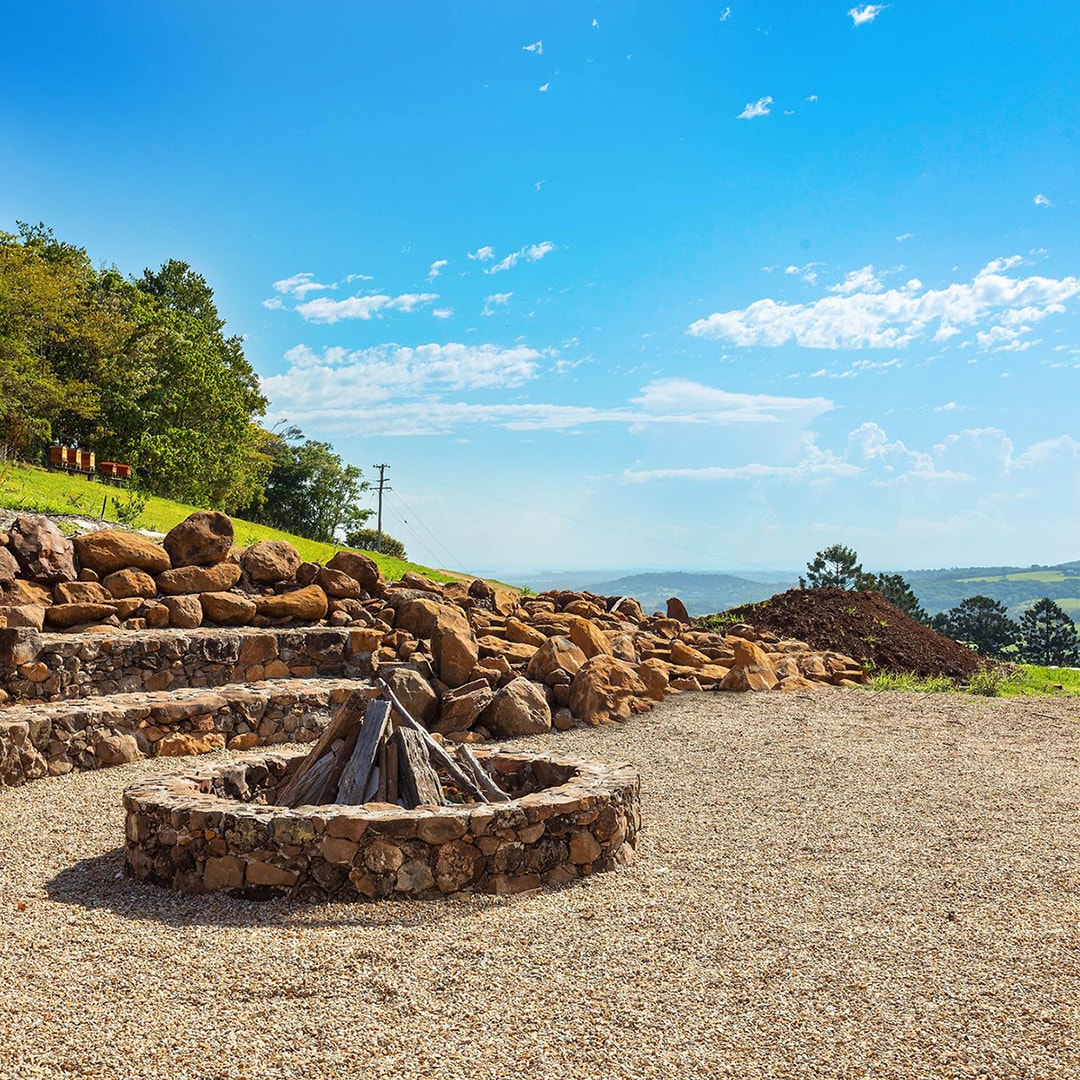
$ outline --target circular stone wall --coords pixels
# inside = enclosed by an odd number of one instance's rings
[[[638,774],[627,764],[610,765],[566,756],[476,751],[478,757],[512,797],[512,802],[426,807],[408,810],[386,804],[305,806],[293,809],[266,804],[266,797],[304,757],[268,754],[172,776],[145,779],[126,790],[126,872],[132,877],[192,893],[223,890],[258,899],[286,891],[310,900],[432,898],[460,892],[514,893],[565,882],[630,861],[640,823]]]

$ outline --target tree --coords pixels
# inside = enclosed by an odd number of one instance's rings
[[[800,577],[800,588],[834,587],[845,589],[856,589],[860,577],[863,573],[857,554],[854,550],[840,544],[834,544],[818,552],[813,561],[807,563],[807,578]]]
[[[948,636],[973,648],[982,655],[1001,659],[1008,648],[1015,645],[1019,634],[1019,626],[1009,618],[1005,606],[984,595],[978,595],[967,598],[947,613],[945,621]]]
[[[1042,598],[1022,614],[1019,623],[1021,640],[1020,655],[1026,662],[1049,666],[1074,666],[1080,663],[1080,640],[1075,623],[1060,606],[1048,598]]]
[[[359,495],[368,488],[359,468],[345,464],[329,443],[306,439],[298,428],[291,427],[278,434],[270,434],[267,451],[272,462],[262,498],[245,513],[254,520],[316,540],[333,543],[339,533],[359,528],[374,511],[357,506]]]
[[[875,574],[859,574],[857,585],[858,590],[875,590],[885,599],[910,617],[920,622],[927,623],[928,617],[910,585],[902,575],[881,573]]]
[[[366,527],[349,531],[346,536],[346,542],[348,546],[368,551],[376,551],[379,538],[378,530]],[[403,542],[391,536],[384,531],[381,536],[381,553],[402,560],[407,560],[406,548]]]

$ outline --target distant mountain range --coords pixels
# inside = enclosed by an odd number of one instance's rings
[[[649,571],[618,576],[618,571],[541,571],[514,581],[538,591],[561,588],[593,592],[600,595],[633,596],[647,612],[665,609],[668,597],[679,596],[691,615],[698,616],[765,599],[798,585],[798,574],[781,571],[750,571],[734,574],[715,572]],[[930,615],[953,608],[971,595],[984,595],[1005,604],[1014,619],[1041,597],[1049,597],[1080,623],[1080,561],[1048,566],[1009,567],[1003,566],[900,571]]]

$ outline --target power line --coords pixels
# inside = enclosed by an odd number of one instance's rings
[[[383,493],[387,490],[391,490],[385,482],[385,470],[390,466],[384,463],[373,466],[379,470],[378,496],[377,538],[376,549],[377,553],[382,553],[382,523]]]
[[[426,526],[416,513],[405,501],[398,492],[394,492],[394,502],[400,502],[418,526],[424,530],[438,546],[442,548],[444,552],[449,558],[452,565],[456,566],[459,571],[467,573],[463,562],[453,553],[439,536]],[[403,517],[402,521],[408,524]]]

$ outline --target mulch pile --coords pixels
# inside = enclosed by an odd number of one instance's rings
[[[756,629],[771,631],[783,637],[806,641],[814,650],[834,650],[858,659],[869,668],[895,673],[910,673],[920,676],[944,675],[963,679],[978,669],[982,662],[976,653],[909,617],[874,591],[857,592],[834,588],[791,589],[764,601],[731,609],[726,615],[751,625]]]

